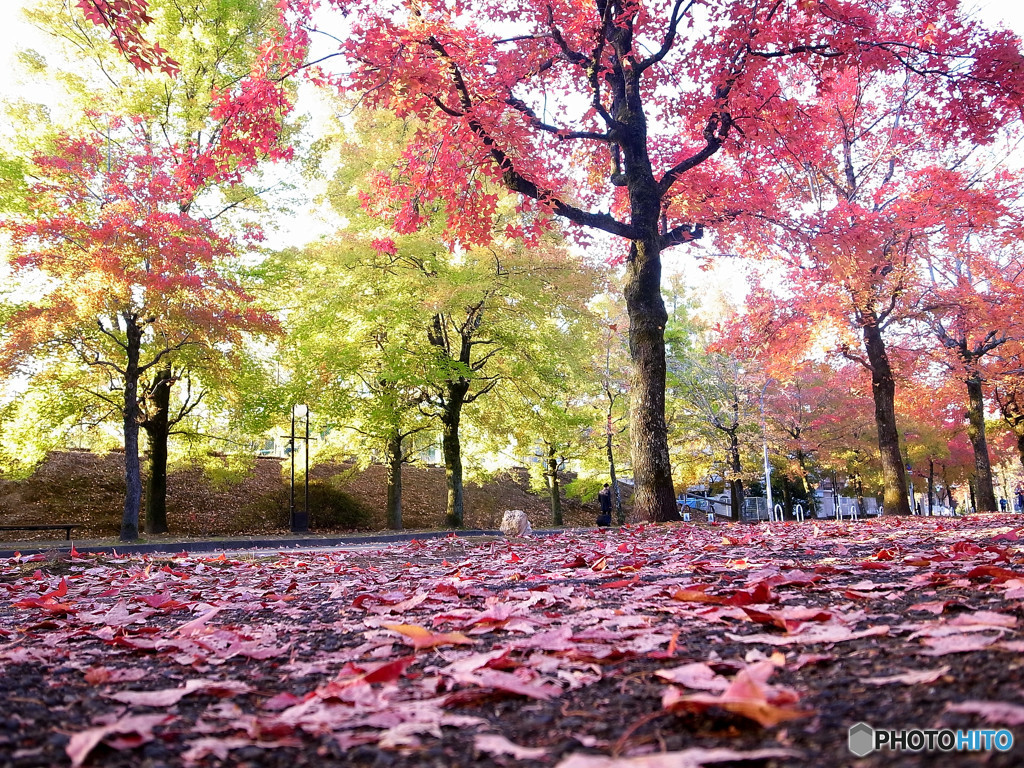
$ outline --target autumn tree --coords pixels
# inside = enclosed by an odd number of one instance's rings
[[[1024,384],[1019,375],[1007,378],[996,386],[994,395],[999,409],[1000,415],[1015,437],[1020,462],[1024,467]]]
[[[292,157],[293,125],[289,121],[295,86],[282,81],[304,59],[304,35],[280,25],[275,4],[266,0],[242,0],[212,4],[191,0],[154,0],[148,3],[114,3],[103,0],[81,0],[71,5],[61,0],[44,0],[26,11],[25,16],[56,43],[49,59],[32,53],[33,78],[65,90],[66,121],[88,124],[96,132],[109,132],[108,115],[131,116],[163,152],[176,178],[179,212],[218,221],[220,234],[226,234],[229,220],[237,237],[252,229],[252,215],[268,211],[264,195],[273,184],[262,183],[258,174],[266,163]],[[147,533],[167,531],[166,491],[168,440],[175,425],[192,412],[212,383],[226,381],[215,368],[217,358],[196,356],[185,366],[186,356],[179,355],[143,377],[140,405],[149,447],[145,521]],[[176,387],[183,391],[180,401],[172,396]]]
[[[362,465],[380,457],[387,468],[387,527],[402,529],[402,466],[415,458],[412,438],[433,425],[421,410],[424,389],[434,374],[425,351],[426,318],[420,308],[426,276],[421,270],[443,250],[428,238],[412,234],[390,243],[395,247],[380,251],[371,237],[354,230],[326,242],[278,254],[264,268],[277,276],[272,282],[272,298],[286,310],[287,334],[280,356],[290,374],[285,388],[293,401],[308,404],[326,427],[356,436],[346,441],[345,450],[356,453]]]
[[[1002,87],[1021,57],[1010,33],[988,33],[967,20],[955,4],[937,0],[916,0],[897,9],[864,3],[762,4],[725,0],[701,5],[679,1],[643,4],[600,0],[591,4],[475,1],[471,3],[420,2],[413,4],[334,0],[344,19],[344,32],[333,34],[348,62],[340,87],[361,93],[367,103],[421,118],[423,126],[406,153],[405,174],[381,192],[406,201],[402,223],[414,227],[425,204],[442,199],[450,210],[449,228],[463,240],[475,241],[489,234],[477,223],[494,209],[495,198],[484,177],[522,195],[524,208],[550,212],[581,228],[625,240],[626,295],[633,366],[631,433],[637,510],[648,519],[667,519],[676,513],[665,421],[664,303],[660,291],[663,250],[694,240],[747,205],[745,185],[734,178],[726,155],[745,147],[759,120],[790,109],[777,95],[780,76],[797,66],[826,74],[842,63],[871,70],[936,72],[928,85],[935,93],[954,91],[957,116],[975,125],[1008,102]],[[936,43],[910,46],[926,23]],[[296,14],[309,14],[309,2],[290,3]],[[327,33],[331,19],[317,16]]]
[[[1014,355],[1007,359],[999,352],[1007,342],[1024,338],[1024,321],[1019,310],[1024,294],[1021,260],[1017,245],[1020,231],[1019,184],[1015,174],[1004,172],[993,178],[966,178],[970,188],[964,192],[978,199],[969,206],[959,205],[947,212],[949,217],[969,218],[969,229],[949,228],[961,237],[949,240],[929,254],[927,266],[929,281],[923,307],[925,320],[938,342],[942,361],[957,379],[966,385],[966,405],[967,433],[974,451],[976,502],[981,511],[997,511],[985,423],[985,387],[1000,378],[1000,369],[1014,369],[1019,365]]]
[[[187,348],[200,348],[212,355],[227,355],[245,333],[272,330],[274,321],[251,304],[249,296],[222,266],[237,255],[236,245],[216,232],[208,220],[195,218],[180,209],[181,191],[172,160],[127,126],[118,145],[103,136],[60,137],[53,153],[34,158],[29,211],[2,223],[12,241],[14,275],[35,289],[8,317],[0,341],[0,359],[4,373],[38,374],[41,369],[72,359],[104,374],[108,387],[93,394],[117,409],[122,421],[125,446],[126,493],[121,533],[122,540],[137,539],[141,482],[139,462],[140,382],[162,369],[175,354]]]

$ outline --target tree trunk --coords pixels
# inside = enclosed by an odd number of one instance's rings
[[[984,416],[984,404],[982,384],[979,376],[971,375],[966,382],[969,398],[967,417],[968,422],[967,433],[973,447],[975,468],[976,510],[983,512],[993,512],[997,511],[990,460],[987,445]]]
[[[729,451],[730,465],[734,478],[730,480],[730,497],[733,521],[738,521],[742,519],[743,507],[745,495],[742,481],[739,477],[741,468],[738,437],[734,428],[730,433],[730,447]]]
[[[929,464],[928,495],[928,515],[933,517],[934,507],[933,509],[934,486],[934,481],[935,475],[933,458],[929,457]]]
[[[610,482],[616,514],[617,523],[621,526],[625,524],[625,514],[622,506],[619,486],[617,478],[613,447],[613,433],[611,425],[612,409],[612,402],[608,407],[607,420],[606,447],[609,468]]]
[[[166,503],[168,446],[170,428],[169,415],[170,393],[173,383],[172,372],[169,367],[159,370],[154,380],[152,400],[154,409],[154,413],[141,424],[148,437],[150,454],[146,493],[145,531],[149,534],[159,534],[168,532]]]
[[[627,268],[627,279],[624,291],[629,319],[629,346],[633,365],[630,416],[630,433],[635,491],[632,519],[639,521],[668,521],[676,518],[676,505],[668,446],[665,413],[666,368],[664,332],[668,317],[661,293],[661,267],[657,232],[658,202],[654,200],[653,221],[649,211],[643,211],[644,216],[637,215],[643,203],[641,193],[630,184],[634,211],[633,222],[648,232],[644,240],[632,242]]]
[[[461,458],[461,445],[459,431],[461,411],[469,385],[460,381],[448,383],[447,398],[441,417],[442,425],[442,449],[445,465],[446,489],[446,524],[459,529],[464,526],[463,473]]]
[[[560,495],[560,488],[558,478],[558,464],[559,464],[554,445],[549,443],[548,448],[548,453],[546,458],[547,468],[546,476],[548,484],[553,526],[558,527],[563,526],[563,519]]]
[[[403,462],[402,447],[402,436],[397,427],[390,437],[386,448],[387,468],[387,507],[386,511],[388,528],[392,530],[402,530],[403,526],[402,515],[402,466]]]
[[[120,535],[120,541],[136,541],[139,537],[139,511],[142,493],[139,448],[140,411],[138,400],[139,362],[141,350],[141,340],[142,332],[134,316],[125,314],[127,363],[125,367],[123,413],[125,475],[126,491]]]
[[[863,325],[865,346],[872,373],[872,390],[883,478],[883,502],[886,515],[910,515],[907,481],[899,444],[899,437],[895,413],[895,383],[881,331],[876,321],[872,318]]]

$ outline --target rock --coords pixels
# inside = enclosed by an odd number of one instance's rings
[[[504,512],[501,524],[499,529],[508,537],[524,537],[530,535],[532,528],[527,515],[523,510],[509,510]]]

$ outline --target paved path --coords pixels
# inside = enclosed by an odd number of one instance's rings
[[[62,540],[21,542],[0,542],[0,558],[9,558],[19,553],[23,555],[69,552],[72,546],[80,553],[150,554],[155,553],[177,554],[182,552],[191,553],[274,554],[281,552],[296,552],[335,549],[357,550],[378,549],[383,545],[410,541],[414,539],[432,539],[450,536],[467,537],[502,537],[501,532],[496,530],[470,529],[464,530],[421,531],[334,537],[320,536],[238,537],[209,540],[196,539],[146,542],[134,544],[124,544],[112,541],[86,541],[70,542]],[[534,531],[534,534],[544,534],[546,531]]]

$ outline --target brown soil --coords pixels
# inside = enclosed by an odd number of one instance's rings
[[[79,539],[115,537],[120,529],[124,489],[122,453],[102,455],[84,451],[53,452],[32,477],[22,481],[0,480],[0,525],[55,523],[81,524],[74,534]],[[287,531],[289,500],[287,466],[280,459],[258,459],[252,471],[237,483],[214,483],[197,466],[172,472],[168,484],[168,520],[171,534],[187,536],[222,536],[279,534]],[[325,464],[311,468],[311,528],[316,532],[352,530],[383,530],[385,526],[386,487],[385,468],[376,464],[362,471],[353,465]],[[529,492],[526,469],[518,468],[482,485],[465,484],[465,525],[469,528],[496,529],[506,509],[526,510],[534,527],[549,527],[551,519],[548,497]],[[403,471],[403,522],[406,529],[443,528],[445,501],[444,467],[408,466]],[[356,524],[351,517],[331,517],[316,508],[318,486],[342,492],[340,498],[361,513]],[[594,525],[598,505],[563,499],[563,516],[566,527]],[[54,532],[18,533],[18,539],[54,538]],[[302,508],[302,484],[296,490],[297,507]]]

